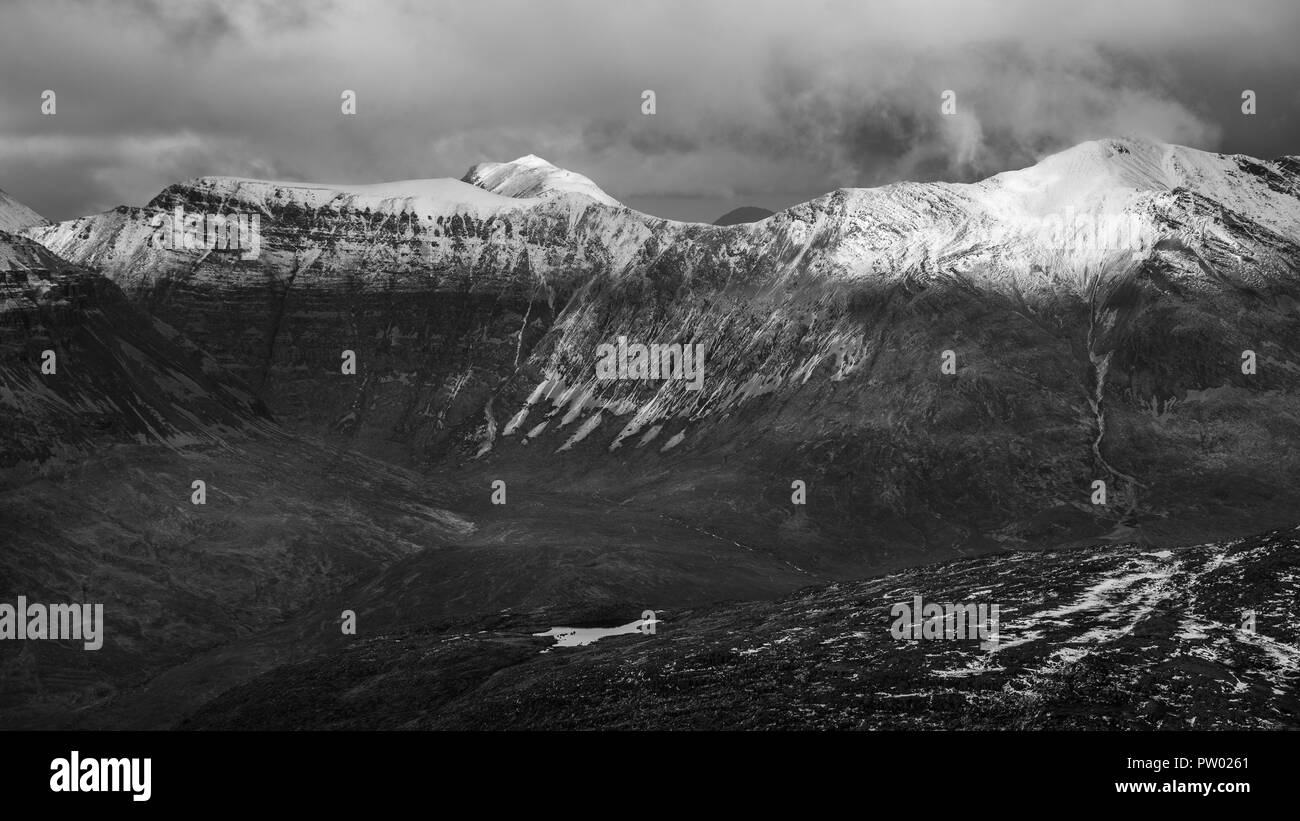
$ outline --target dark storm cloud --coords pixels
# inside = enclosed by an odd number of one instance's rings
[[[0,5],[0,187],[55,219],[147,200],[170,182],[207,173],[346,183],[461,174],[470,163],[534,153],[590,176],[613,195],[636,207],[687,219],[710,219],[738,204],[781,207],[840,186],[875,185],[900,180],[971,180],[1025,164],[1084,139],[1135,133],[1203,148],[1270,156],[1300,152],[1300,59],[1294,46],[1300,5],[1290,2],[940,2],[576,2],[171,2],[75,3],[54,1]],[[1259,94],[1259,114],[1242,117],[1239,93],[1248,87]],[[341,90],[358,92],[358,116],[339,115]],[[647,118],[640,110],[642,89],[656,90],[659,113]],[[957,115],[940,116],[940,94],[947,88],[957,93]],[[58,92],[58,115],[40,116],[43,89]]]
[[[206,48],[226,37],[236,33],[237,29],[224,5],[214,4],[193,8],[175,3],[160,2],[156,0],[130,0],[127,12],[132,15],[127,21],[127,25],[157,26],[167,35],[167,39],[181,49]]]

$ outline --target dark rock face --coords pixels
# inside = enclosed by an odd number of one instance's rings
[[[80,707],[113,697],[198,653],[275,624],[311,603],[418,550],[446,545],[474,531],[473,523],[433,504],[448,488],[407,472],[295,438],[275,425],[247,387],[186,339],[130,302],[114,282],[64,261],[31,240],[0,232],[0,510],[4,548],[0,553],[0,602],[13,606],[21,595],[32,603],[98,603],[104,607],[103,647],[89,651],[75,641],[7,640],[0,642],[0,726],[66,727]],[[204,482],[205,504],[194,504],[194,480]],[[169,693],[151,706],[158,710],[178,693]]]
[[[71,463],[108,444],[147,441],[181,445],[240,438],[266,415],[263,407],[248,389],[176,332],[132,304],[112,281],[64,261],[33,241],[0,232],[0,292],[4,301],[0,313],[0,405],[7,419],[0,437],[0,467],[5,485],[15,484],[60,464]]]

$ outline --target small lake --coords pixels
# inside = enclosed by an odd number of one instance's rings
[[[547,631],[533,634],[534,636],[555,638],[554,647],[570,647],[585,646],[605,637],[636,633],[645,633],[647,624],[652,627],[661,621],[656,619],[639,619],[629,623],[615,627],[602,628],[600,627],[588,628],[554,627]]]

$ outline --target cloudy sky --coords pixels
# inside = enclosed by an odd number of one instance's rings
[[[662,217],[708,221],[741,204],[779,209],[841,186],[872,186],[905,179],[967,181],[1018,166],[1088,138],[1140,134],[1199,148],[1267,157],[1300,153],[1300,2],[1198,0],[893,2],[805,0],[473,1],[323,0],[84,2],[7,0],[0,7],[0,187],[51,219],[64,219],[125,204],[143,204],[170,182],[208,174],[345,183],[462,175],[472,163],[533,153],[587,175],[625,204]],[[40,98],[47,88],[57,93],[57,114],[43,117]],[[357,116],[341,115],[342,90],[357,92]],[[1258,114],[1242,115],[1242,89],[1256,91]],[[956,115],[941,115],[941,93],[956,92]],[[641,114],[644,89],[657,92],[657,113]]]

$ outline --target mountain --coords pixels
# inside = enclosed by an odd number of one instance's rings
[[[726,226],[738,224],[757,222],[771,216],[775,213],[764,208],[749,206],[742,206],[728,212],[717,219],[713,224],[720,226]]]
[[[513,370],[583,278],[608,265],[611,257],[634,255],[647,231],[628,222],[627,213],[583,193],[566,192],[523,198],[504,196],[458,180],[442,179],[367,186],[318,186],[206,177],[168,188],[145,208],[127,208],[30,232],[39,241],[113,278],[144,307],[206,345],[223,365],[252,384],[280,419],[296,429],[318,432],[393,460],[409,459],[469,416],[481,419],[489,391]],[[183,214],[238,213],[259,219],[259,256],[239,251],[154,247],[155,220],[171,219],[179,207]],[[488,172],[497,187],[516,192],[550,184],[529,164],[519,180]],[[345,349],[356,352],[360,366],[349,388],[332,379]]]
[[[15,200],[2,190],[0,190],[0,231],[15,233],[31,227],[49,225],[48,221],[31,209]]]
[[[499,472],[520,461],[544,475],[595,475],[619,499],[683,511],[744,543],[772,545],[798,566],[835,572],[857,559],[860,570],[946,554],[1132,535],[1168,544],[1214,532],[1232,535],[1245,512],[1277,525],[1289,522],[1298,463],[1266,457],[1274,442],[1296,440],[1300,210],[1296,158],[1264,162],[1133,140],[1086,143],[1029,167],[970,185],[907,183],[866,190],[843,189],[753,224],[721,228],[658,227],[643,256],[588,280],[507,387],[493,396],[493,423],[478,429],[475,449]],[[621,336],[635,341],[700,343],[707,353],[705,389],[691,392],[683,382],[600,381],[595,372],[598,346]],[[805,510],[790,504],[792,479],[816,489]],[[1108,483],[1107,503],[1094,506],[1085,490],[1098,480]],[[1245,350],[1269,365],[1247,376],[1241,368]],[[674,483],[648,483],[672,464]],[[943,374],[944,351],[952,351],[956,374]]]
[[[130,301],[112,281],[60,258],[32,240],[0,232],[0,437],[1,602],[94,602],[104,605],[106,641],[96,652],[66,641],[0,641],[0,727],[143,727],[168,723],[222,690],[288,661],[320,652],[340,642],[339,615],[350,608],[358,614],[363,635],[386,625],[549,603],[559,597],[578,605],[648,597],[681,603],[705,601],[716,595],[775,594],[801,581],[801,573],[652,514],[620,514],[632,533],[608,532],[611,505],[590,503],[580,524],[554,514],[576,510],[547,493],[513,488],[509,509],[492,506],[485,492],[375,461],[283,430],[245,384],[189,340]]]
[[[1300,160],[1226,156],[1131,138],[1083,143],[1031,166],[971,184],[903,183],[872,189],[841,189],[752,224],[712,226],[661,220],[604,201],[534,159],[472,169],[464,182],[446,180],[350,187],[205,178],[170,187],[149,204],[26,232],[56,252],[102,271],[142,305],[207,347],[291,429],[421,469],[456,469],[469,483],[564,486],[572,497],[668,516],[812,574],[843,578],[973,552],[1135,537],[1158,545],[1240,533],[1242,520],[1279,527],[1294,515],[1300,458],[1277,442],[1298,442]],[[151,221],[176,209],[261,216],[261,255],[150,247]],[[632,342],[701,345],[707,358],[701,391],[682,381],[598,380],[599,351],[622,335]],[[335,379],[344,350],[357,353],[357,376]],[[796,479],[808,488],[808,505],[790,503]],[[1105,504],[1093,504],[1095,481],[1106,482]],[[1252,354],[1258,370],[1243,374],[1243,357]]]
[[[1290,528],[1243,539],[1154,552],[1132,545],[966,559],[895,574],[805,590],[784,599],[657,613],[654,633],[587,628],[589,644],[568,647],[556,640],[554,613],[502,614],[471,622],[416,627],[376,637],[274,671],[228,691],[180,723],[185,729],[799,729],[1090,730],[1125,729],[1272,730],[1300,728],[1300,702],[1292,685],[1300,669],[1300,633],[1294,617],[1300,554],[1300,534]],[[909,615],[900,638],[893,637],[900,604],[912,605],[918,595],[925,604],[999,606],[997,642],[986,646],[977,637],[911,638]],[[1255,613],[1250,630],[1242,628],[1245,611]]]
[[[335,657],[370,688],[406,635],[485,635],[415,666],[430,712],[408,715],[412,726],[491,724],[475,703],[502,708],[555,694],[542,679],[557,658],[528,633],[566,625],[625,625],[647,609],[662,610],[710,647],[758,612],[780,631],[817,617],[818,603],[883,602],[873,585],[934,575],[934,595],[975,595],[958,578],[984,579],[1009,607],[1108,605],[1084,627],[1135,626],[1144,608],[1192,616],[1222,591],[1203,570],[1252,533],[1295,524],[1300,473],[1300,158],[1259,161],[1137,140],[1099,140],[975,184],[913,183],[833,192],[755,223],[719,227],[657,219],[606,201],[590,183],[528,158],[449,179],[343,186],[207,177],[168,187],[147,205],[26,230],[0,244],[6,330],[0,400],[20,424],[0,442],[0,516],[11,544],[0,559],[0,596],[104,601],[116,642],[97,654],[36,642],[0,646],[0,723],[9,726],[152,727],[192,714],[203,727],[241,722],[262,704],[284,703],[283,721],[304,721],[292,694],[279,703],[265,681],[330,680],[317,664]],[[604,379],[599,369],[617,341],[703,346],[701,381]],[[1244,596],[1285,589],[1287,553],[1251,552]],[[1249,712],[1278,724],[1287,703],[1255,685],[1283,674],[1250,655]],[[1089,637],[1040,625],[1053,641],[1031,648],[1034,671]],[[1169,697],[1116,679],[1090,691],[1099,703],[1140,694],[1167,706]],[[1005,714],[1041,722],[1026,704],[994,700],[971,720],[979,727]],[[549,700],[521,724],[582,724]],[[501,675],[501,691],[461,688],[520,659],[539,665]],[[609,679],[616,667],[581,663],[566,688]],[[699,677],[717,708],[737,714],[707,670]],[[1208,651],[1160,632],[1177,675],[1180,651]],[[818,642],[858,629],[838,609]],[[793,674],[825,675],[807,655],[786,659]],[[754,717],[763,725],[799,723],[780,709]],[[358,636],[339,632],[342,611],[357,613]],[[191,504],[193,480],[208,481],[207,505]],[[57,352],[57,374],[40,375],[43,350]],[[1108,676],[1128,676],[1138,665],[1126,658]],[[705,667],[732,663],[701,648]],[[1170,593],[1196,584],[1198,603]],[[672,689],[697,680],[654,675]],[[373,666],[353,667],[359,643]],[[433,709],[463,691],[467,702]],[[738,680],[763,685],[757,668]]]

